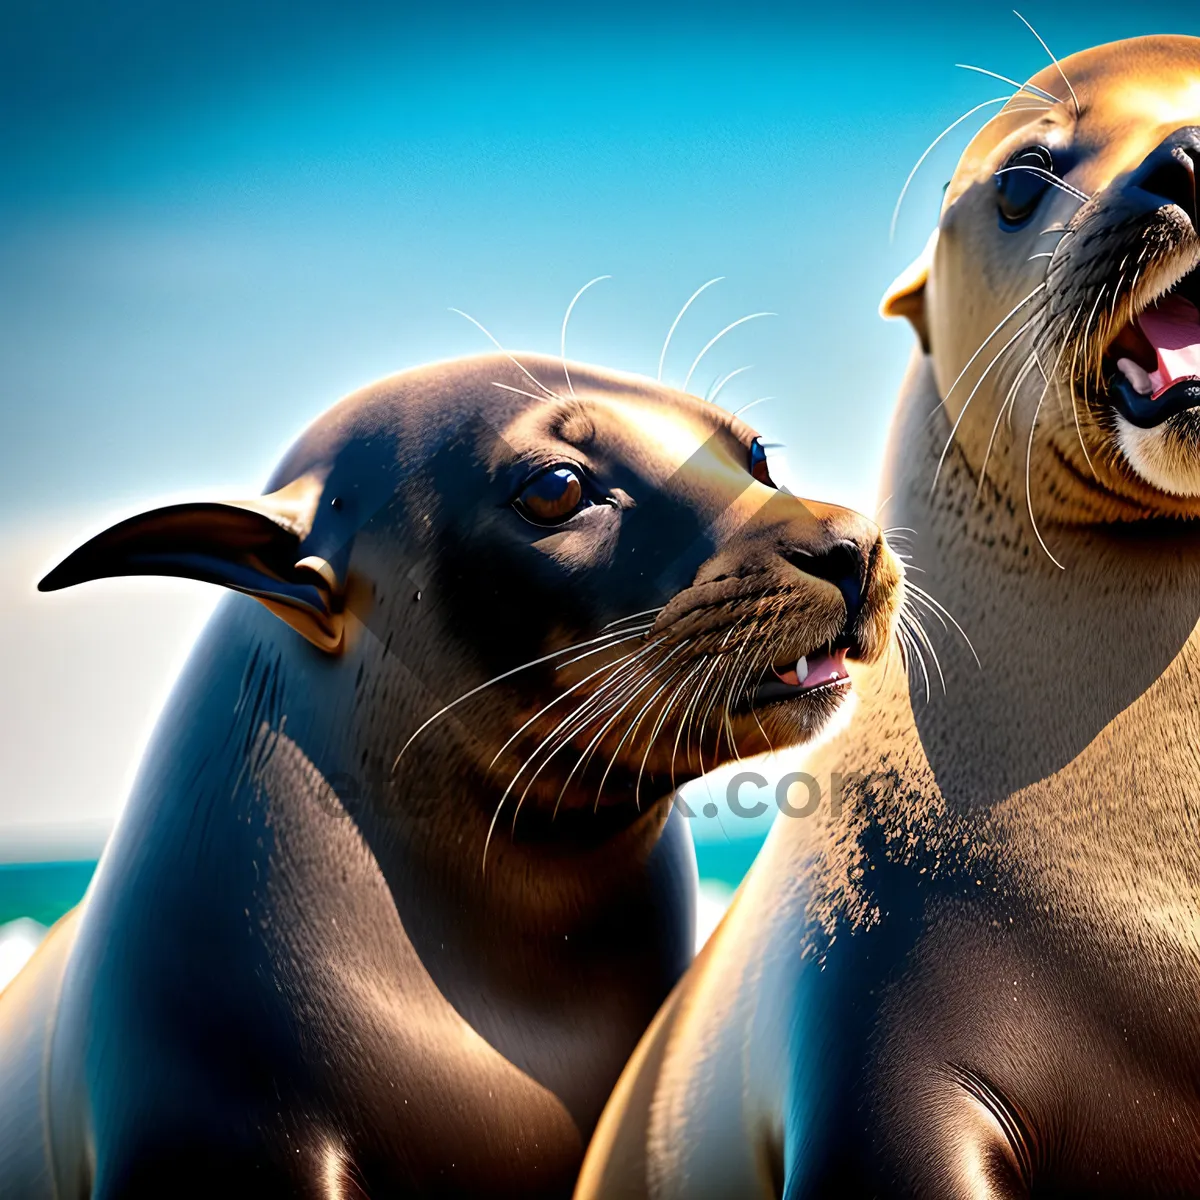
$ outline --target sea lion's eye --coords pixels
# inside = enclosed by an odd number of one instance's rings
[[[750,474],[759,482],[773,488],[777,487],[770,474],[766,449],[760,438],[755,437],[752,441],[750,451]]]
[[[586,497],[583,482],[578,472],[570,466],[560,465],[541,472],[528,481],[513,502],[514,506],[521,515],[534,524],[548,526],[562,524],[580,510],[591,505],[592,501]]]
[[[1051,187],[1055,172],[1055,162],[1051,153],[1045,146],[1033,145],[1017,150],[995,174],[998,203],[1002,228],[1010,231],[1020,228],[1029,221],[1047,190]]]

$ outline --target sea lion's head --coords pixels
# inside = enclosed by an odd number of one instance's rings
[[[330,663],[321,678],[332,720],[346,725],[367,770],[408,771],[419,783],[440,772],[532,815],[596,806],[628,810],[731,758],[801,741],[813,735],[842,704],[851,685],[846,662],[878,659],[891,641],[903,576],[877,525],[853,512],[797,497],[775,487],[766,451],[753,428],[717,406],[641,378],[539,358],[495,355],[440,364],[394,376],[345,399],[309,428],[277,469],[265,495],[247,502],[174,505],[124,521],[83,545],[42,581],[47,591],[101,576],[162,573],[211,581],[255,597],[283,619],[270,627],[288,653]]]
[[[884,313],[909,316],[931,357],[938,390],[970,470],[1022,504],[1032,479],[1038,517],[1085,521],[1196,514],[1200,488],[1200,252],[1197,175],[1200,171],[1200,38],[1163,36],[1120,41],[1074,55],[1034,76],[983,128],[966,150],[946,190],[939,226],[921,261],[896,283],[884,303]]]

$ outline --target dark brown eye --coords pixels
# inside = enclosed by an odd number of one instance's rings
[[[759,438],[755,438],[751,444],[750,463],[750,472],[757,481],[773,488],[778,487],[770,476],[766,449]]]
[[[1035,145],[1020,149],[1009,158],[995,176],[1002,228],[1014,230],[1024,225],[1034,213],[1046,191],[1052,186],[1055,175],[1055,162],[1051,153],[1045,146]]]
[[[581,509],[592,504],[584,495],[583,483],[578,473],[570,466],[558,466],[541,473],[528,482],[513,503],[522,516],[535,524],[551,526],[563,523]]]

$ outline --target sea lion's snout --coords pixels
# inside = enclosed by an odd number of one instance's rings
[[[759,665],[735,710],[761,717],[774,709],[780,718],[790,705],[803,724],[814,726],[828,717],[851,689],[847,660],[873,662],[880,656],[891,635],[900,597],[902,572],[877,525],[850,510],[800,499],[781,491],[744,528],[700,568],[691,587],[677,595],[658,617],[654,633],[674,641],[690,639],[695,654],[725,654],[742,649],[734,633],[750,632]]]
[[[1179,206],[1191,221],[1193,226],[1197,227],[1197,166],[1200,162],[1200,126],[1190,125],[1175,131],[1150,153],[1133,175],[1128,186],[1146,193],[1155,208],[1165,202]]]
[[[1108,397],[1119,417],[1141,430],[1154,429],[1180,413],[1200,405],[1200,268],[1193,268],[1177,279],[1165,278],[1157,296],[1139,312],[1131,302],[1127,321],[1116,330],[1105,356]],[[1174,224],[1183,238],[1197,233],[1197,166],[1200,162],[1200,126],[1188,125],[1169,134],[1123,182],[1116,183],[1110,207],[1143,219],[1142,231],[1164,221]],[[1168,255],[1177,248],[1166,244]]]
[[[850,681],[846,659],[870,661],[878,655],[877,641],[871,636],[868,609],[888,608],[899,581],[898,573],[889,571],[889,565],[875,571],[880,555],[890,560],[890,553],[880,531],[859,515],[847,511],[835,520],[829,546],[814,550],[800,545],[782,548],[779,556],[799,573],[798,587],[802,592],[816,582],[834,585],[842,599],[845,614],[841,633],[827,645],[800,653],[793,661],[788,654],[774,663],[754,694],[755,707],[819,689],[849,689]]]
[[[856,538],[845,537],[837,539],[829,549],[813,553],[799,546],[784,552],[783,557],[800,571],[812,577],[832,583],[842,595],[846,608],[848,625],[854,622],[861,608],[869,564],[876,544],[865,546]]]

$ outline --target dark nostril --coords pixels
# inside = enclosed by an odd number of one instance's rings
[[[842,593],[847,609],[847,622],[853,621],[861,606],[864,578],[866,571],[866,555],[856,542],[844,538],[822,552],[814,553],[798,548],[793,548],[783,553],[783,557],[792,565],[807,574],[834,584]]]
[[[1182,208],[1194,225],[1198,227],[1196,168],[1200,160],[1200,129],[1189,128],[1174,133],[1149,155],[1133,176],[1132,183],[1145,192]]]

